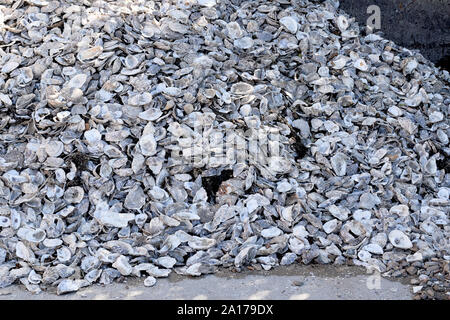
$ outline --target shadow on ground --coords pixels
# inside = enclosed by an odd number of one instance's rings
[[[372,5],[379,5],[381,16],[381,29],[385,37],[393,41],[397,44],[408,48],[420,50],[423,56],[444,69],[449,70],[450,44],[450,0],[340,0],[340,8],[355,18],[361,26],[365,26],[370,14],[367,13],[367,8]]]

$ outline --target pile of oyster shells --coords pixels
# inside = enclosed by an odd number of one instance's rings
[[[158,278],[174,273],[193,276],[215,272],[219,267],[265,269],[296,263],[345,264],[360,265],[386,276],[412,276],[418,298],[449,298],[449,152],[449,73],[435,67],[420,54],[398,46],[376,34],[366,34],[363,28],[338,8],[338,1],[278,0],[178,0],[148,1],[0,0],[0,289],[19,282],[34,293],[55,286],[59,295],[96,283],[107,284],[126,276],[145,277],[144,285],[153,286]],[[228,151],[244,151],[245,157],[220,156],[224,144]],[[223,142],[225,136],[243,141],[243,149]],[[246,143],[255,132],[262,137],[246,149]],[[207,139],[210,143],[199,151],[191,145],[201,145]],[[274,156],[267,151],[267,146],[278,150]],[[202,132],[193,129],[200,123]],[[195,154],[198,161],[188,161]]]

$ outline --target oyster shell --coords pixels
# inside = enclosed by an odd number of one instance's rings
[[[137,0],[125,2],[87,2],[30,0],[0,7],[1,32],[0,81],[0,288],[20,282],[33,293],[54,285],[60,295],[97,282],[105,285],[125,276],[145,276],[144,286],[154,286],[158,277],[167,277],[172,271],[192,277],[214,272],[221,267],[265,269],[294,263],[353,264],[376,268],[387,275],[400,276],[406,272],[436,278],[448,259],[449,143],[449,75],[416,52],[403,48],[375,33],[365,34],[355,20],[340,9],[336,1],[258,1],[199,0],[152,2]]]
[[[394,230],[389,233],[389,240],[393,246],[403,249],[408,249],[412,248],[412,243],[408,236],[406,234],[399,230]]]

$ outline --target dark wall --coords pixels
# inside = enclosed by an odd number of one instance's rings
[[[368,17],[371,15],[366,13],[367,7],[371,5],[379,5],[381,13],[381,31],[383,31],[385,37],[392,40],[398,44],[411,49],[419,49],[424,56],[435,63],[439,63],[442,67],[446,60],[448,71],[448,61],[450,54],[450,0],[340,0],[340,8],[356,18],[361,26],[365,26]]]

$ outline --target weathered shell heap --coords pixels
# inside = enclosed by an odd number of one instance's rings
[[[264,269],[295,263],[345,264],[362,265],[385,276],[410,277],[417,298],[449,298],[449,120],[449,73],[438,69],[417,52],[411,52],[375,34],[366,35],[354,20],[338,9],[338,2],[205,0],[163,1],[102,1],[0,0],[0,288],[20,282],[33,292],[56,287],[59,295],[95,283],[107,284],[127,276],[145,276],[147,287],[173,272],[194,276],[215,272],[218,267]],[[211,133],[233,134],[239,128],[279,135],[279,156],[262,158],[249,153],[247,161],[224,164],[223,159],[212,156],[193,164],[171,155],[199,137],[192,128],[194,122],[204,124]]]

